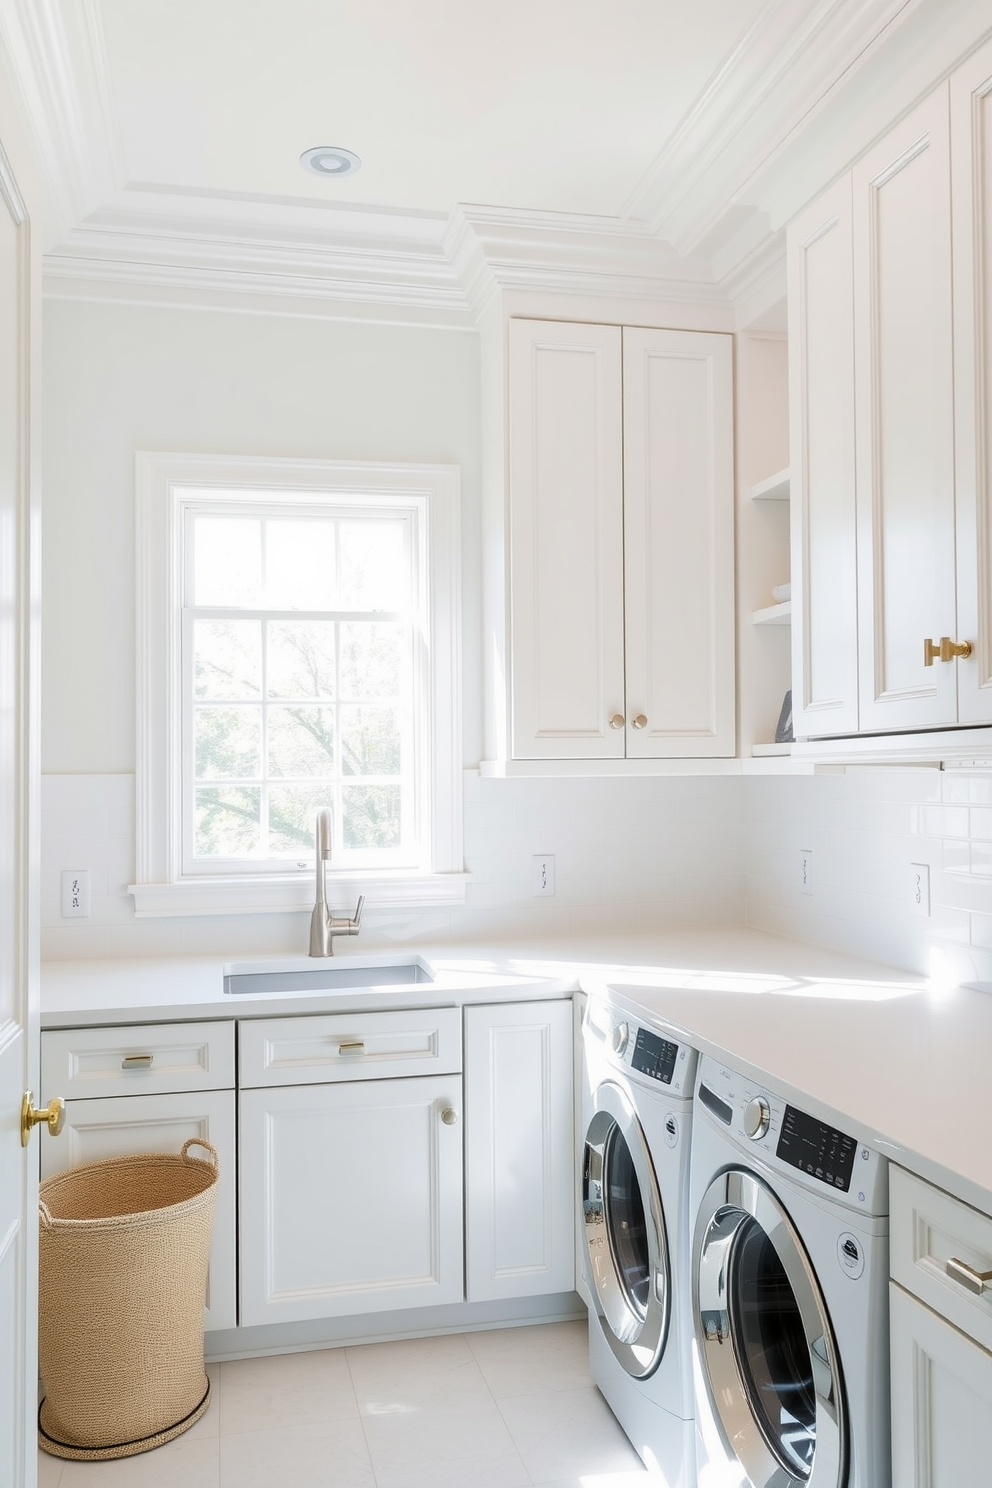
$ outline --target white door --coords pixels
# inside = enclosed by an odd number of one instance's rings
[[[956,664],[924,665],[924,641],[956,636],[950,160],[947,86],[936,91],[854,167],[856,472],[857,476],[858,534],[860,730],[883,731],[954,724],[957,718]]]
[[[574,1284],[572,1010],[570,1001],[559,1001],[473,1006],[465,1009],[465,1065],[466,1299],[471,1302],[572,1291]]]
[[[0,1113],[0,1486],[14,1488],[36,1482],[37,1274],[37,1136],[24,1148],[20,1136],[20,1106],[25,1089],[38,1090],[37,856],[36,845],[37,764],[35,723],[37,635],[34,615],[37,511],[33,507],[32,375],[37,332],[27,213],[6,156],[0,145]]]
[[[847,174],[792,223],[788,238],[792,543],[792,648],[794,733],[799,738],[858,732],[858,674],[854,365],[853,262],[851,179]]]
[[[623,328],[625,693],[627,758],[734,756],[736,745],[735,692],[734,499],[732,337],[726,334]]]
[[[42,1150],[41,1173],[43,1179],[66,1167],[134,1153],[159,1152],[178,1153],[186,1140],[204,1138],[218,1151],[220,1174],[212,1237],[204,1326],[207,1331],[236,1327],[236,1159],[234,1090],[126,1096],[66,1101],[65,1128],[59,1143],[46,1142]],[[207,1158],[208,1153],[195,1148],[191,1156]]]
[[[959,722],[969,724],[992,723],[992,403],[990,397],[992,366],[992,172],[992,45],[986,45],[951,77],[951,107],[954,280],[956,491],[958,559],[958,640],[972,642],[972,656],[957,661]]]
[[[516,758],[581,759],[623,758],[624,752],[623,627],[623,490],[621,336],[620,327],[517,320],[509,324],[509,479],[512,755]]]
[[[461,1078],[460,1074],[243,1090],[240,1096],[240,1230],[241,1324],[246,1326],[443,1304],[463,1301]]]
[[[896,1285],[890,1283],[892,1455],[892,1482],[910,1488],[974,1488],[989,1480],[988,1423],[992,1406],[992,1355]]]

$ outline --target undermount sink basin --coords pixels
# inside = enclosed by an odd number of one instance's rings
[[[354,966],[340,966],[323,962],[304,969],[289,971],[237,971],[224,976],[224,993],[234,995],[285,993],[315,994],[430,983],[434,981],[433,973],[416,957],[407,957],[400,960],[388,961],[376,965]]]

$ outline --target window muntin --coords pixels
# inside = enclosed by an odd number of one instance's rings
[[[418,568],[417,512],[328,500],[319,507],[293,508],[264,492],[219,506],[204,493],[190,492],[184,502],[182,693],[183,739],[183,868],[186,873],[246,872],[305,867],[313,856],[314,820],[320,807],[331,807],[334,837],[332,860],[340,867],[417,867],[417,762],[415,716],[424,623]]]

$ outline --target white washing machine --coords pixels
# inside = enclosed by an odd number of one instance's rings
[[[590,1316],[590,1363],[592,1376],[642,1460],[668,1488],[695,1488],[688,1269],[688,1173],[695,1051],[667,1036],[645,1013],[613,995],[609,1001],[590,995],[583,1024],[584,1130],[579,1178],[585,1278]]]
[[[887,1163],[877,1151],[709,1056],[700,1058],[697,1071],[690,1181],[693,1221],[691,1274],[699,1488],[886,1488],[890,1484],[887,1298],[888,1250]]]

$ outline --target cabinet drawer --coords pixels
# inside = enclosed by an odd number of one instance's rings
[[[976,1273],[992,1272],[992,1218],[892,1164],[890,1171],[890,1270],[893,1279],[986,1348],[992,1352],[992,1291],[987,1289],[978,1294],[948,1272],[948,1262],[955,1259]]]
[[[234,1022],[212,1022],[44,1031],[42,1035],[41,1100],[47,1103],[54,1095],[67,1099],[96,1098],[151,1093],[177,1093],[234,1087]]]
[[[279,1019],[242,1020],[239,1024],[240,1085],[244,1087],[277,1086],[402,1077],[433,1073],[455,1073],[461,1070],[461,1017],[459,1008],[292,1017]]]

